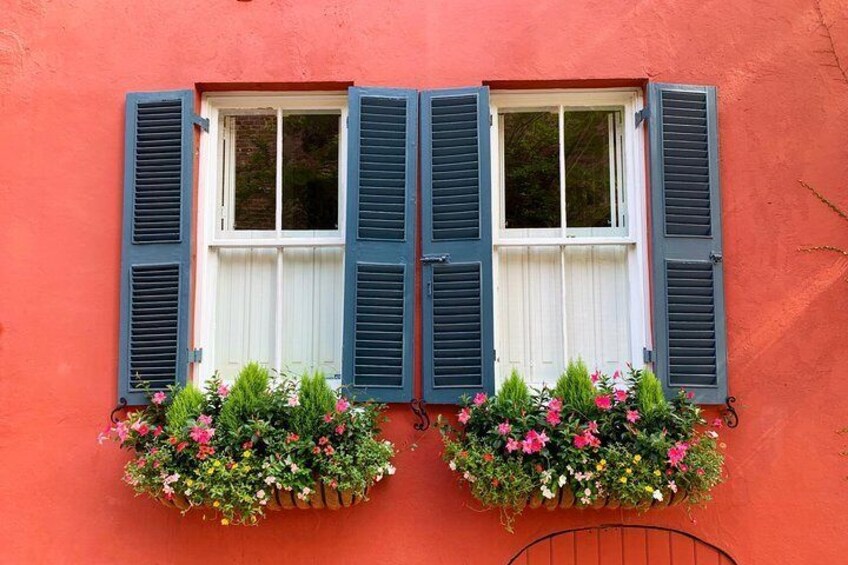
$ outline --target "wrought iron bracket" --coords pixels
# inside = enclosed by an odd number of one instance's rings
[[[412,412],[419,419],[413,426],[416,431],[426,431],[430,426],[430,417],[426,410],[426,401],[423,399],[413,399],[410,404]]]
[[[739,417],[733,405],[737,400],[735,396],[728,396],[725,402],[726,406],[722,414],[724,421],[728,428],[736,428],[739,423]]]
[[[118,412],[126,408],[129,402],[123,396],[119,400],[118,404],[111,412],[109,418],[112,423],[115,424],[118,422],[116,415]]]

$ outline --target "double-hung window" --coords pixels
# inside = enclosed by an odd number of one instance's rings
[[[590,369],[611,373],[640,358],[645,342],[644,320],[648,302],[644,284],[644,194],[642,156],[631,117],[641,97],[636,91],[497,93],[492,94],[493,231],[495,281],[497,372],[500,380],[516,369],[533,384],[552,384],[571,360],[582,359]]]
[[[230,379],[250,360],[287,372],[321,371],[331,378],[338,378],[341,372],[344,283],[343,269],[345,236],[346,131],[347,97],[343,95],[285,95],[259,98],[228,96],[212,97],[207,100],[210,119],[210,145],[204,155],[208,181],[200,188],[205,239],[201,241],[200,296],[196,319],[204,347],[203,379],[216,369],[224,379]]]

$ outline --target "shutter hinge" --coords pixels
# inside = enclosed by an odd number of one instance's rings
[[[197,348],[189,351],[188,358],[188,363],[193,364],[200,363],[202,360],[203,352],[202,348]]]
[[[650,109],[646,106],[640,110],[635,113],[635,127],[639,127],[643,121],[647,120],[650,116]]]
[[[654,363],[655,359],[654,351],[647,348],[643,348],[643,361],[645,364]]]
[[[493,116],[491,113],[489,116],[489,122],[490,128],[493,124]]]
[[[208,118],[204,118],[198,115],[194,114],[192,116],[192,123],[198,126],[205,132],[209,132],[209,122]]]

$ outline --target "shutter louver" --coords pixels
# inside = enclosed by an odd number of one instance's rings
[[[656,370],[669,395],[675,395],[680,388],[693,391],[698,402],[704,404],[723,403],[727,395],[726,368],[726,347],[718,167],[716,92],[715,87],[651,84],[649,88],[651,173],[653,248],[654,347],[656,354]]]
[[[461,89],[422,92],[422,225],[424,262],[424,397],[428,402],[453,403],[462,395],[483,391],[493,392],[494,376],[490,160],[488,88]]]
[[[414,270],[415,198],[417,174],[417,92],[412,90],[365,88],[350,88],[349,107],[347,218],[345,258],[345,311],[342,380],[357,396],[387,402],[409,401],[412,396],[412,355],[414,295]]]
[[[124,215],[121,278],[121,308],[119,358],[119,399],[125,399],[131,406],[147,403],[147,391],[165,390],[168,386],[186,383],[188,358],[188,310],[191,250],[190,239],[193,159],[193,91],[128,94],[126,104]]]

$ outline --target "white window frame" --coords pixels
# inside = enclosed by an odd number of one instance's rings
[[[204,350],[202,362],[193,364],[190,373],[191,381],[201,386],[215,373],[215,339],[216,301],[218,270],[218,248],[256,248],[277,249],[276,320],[274,368],[280,368],[282,363],[281,353],[283,310],[282,271],[283,267],[282,250],[289,248],[344,247],[346,226],[348,97],[346,93],[309,92],[287,93],[255,93],[233,92],[202,96],[201,116],[209,120],[209,132],[200,138],[197,210],[194,304],[192,348]],[[281,230],[282,194],[282,118],[285,113],[306,113],[311,112],[340,112],[339,167],[339,214],[337,230]],[[218,196],[223,180],[221,173],[222,145],[221,118],[227,111],[270,110],[277,115],[276,203],[275,230],[221,230],[221,209],[218,204]],[[340,344],[342,329],[341,324],[338,330]],[[328,379],[335,386],[341,383]]]
[[[490,119],[492,198],[493,278],[496,305],[498,300],[499,265],[498,248],[513,246],[554,246],[563,251],[568,246],[624,245],[628,248],[627,270],[629,287],[630,343],[630,358],[634,367],[643,367],[643,348],[652,349],[649,312],[651,303],[649,291],[647,203],[644,130],[635,126],[635,113],[644,107],[642,91],[637,88],[616,89],[522,90],[493,91],[490,96]],[[621,160],[623,167],[622,183],[624,196],[626,235],[571,237],[566,232],[565,194],[561,192],[560,207],[561,224],[559,228],[510,230],[502,227],[503,186],[500,141],[499,113],[504,110],[555,108],[556,106],[570,110],[615,109],[622,112],[623,153]],[[563,312],[563,367],[567,364],[569,355],[567,341],[567,312]],[[494,343],[499,345],[499,308],[494,308]],[[499,353],[495,363],[497,389],[503,380]],[[565,277],[561,276],[561,294],[565,296]],[[560,138],[562,135],[562,110],[559,110]],[[564,186],[564,179],[560,179],[560,186]]]

